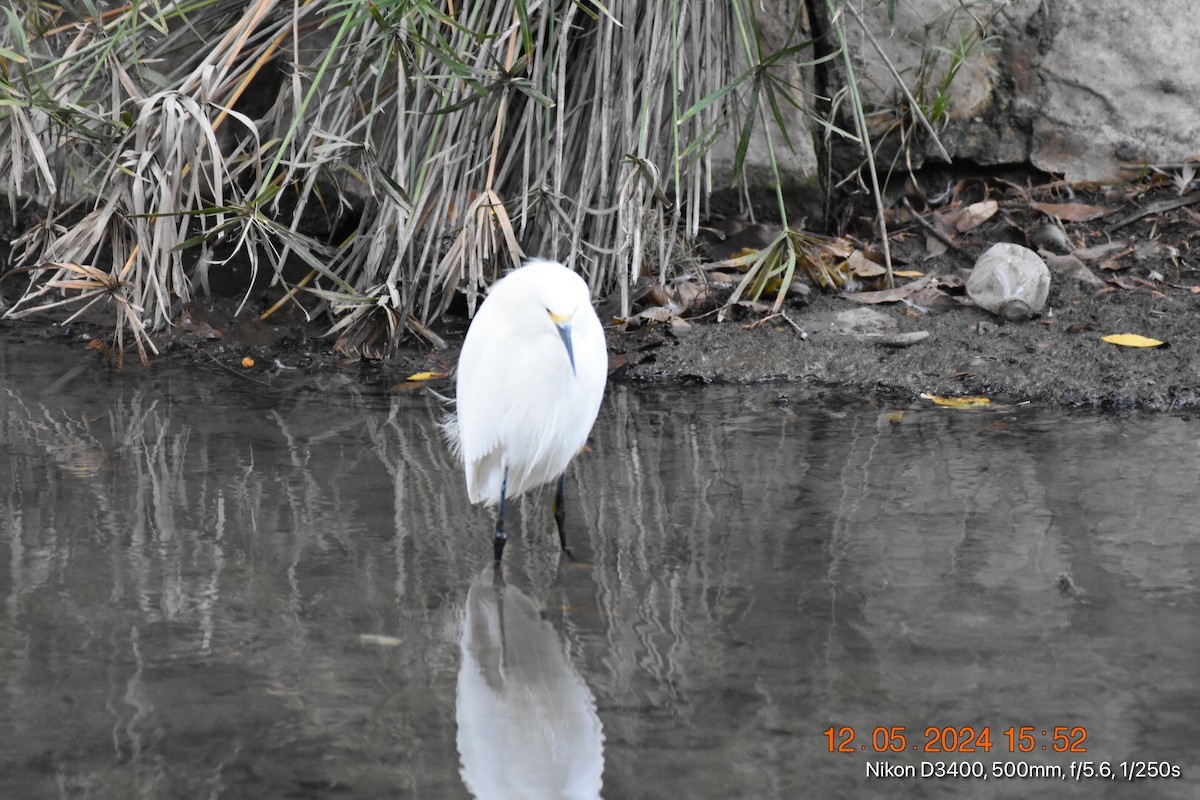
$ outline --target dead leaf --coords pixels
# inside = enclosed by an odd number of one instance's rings
[[[1142,260],[1159,257],[1164,254],[1164,250],[1167,246],[1162,242],[1154,239],[1139,242],[1134,248],[1134,252],[1137,259]]]
[[[686,310],[707,304],[710,297],[709,287],[703,283],[696,281],[684,281],[676,286],[676,293],[680,307]]]
[[[924,261],[944,254],[948,249],[948,242],[953,242],[956,231],[955,226],[956,217],[962,210],[954,211],[949,212],[935,211],[931,217],[931,222],[934,228],[942,237],[935,236],[931,233],[926,236],[926,252]]]
[[[997,201],[989,199],[972,204],[949,214],[946,218],[956,232],[963,233],[973,229],[997,213],[999,207]]]
[[[902,300],[912,308],[924,314],[937,314],[953,309],[960,308],[962,304],[955,298],[935,286],[927,286],[911,293],[908,297]]]
[[[932,235],[926,235],[926,249],[923,260],[927,261],[933,258],[943,255],[948,251],[948,247],[943,241]]]
[[[916,278],[923,277],[925,273],[918,270],[893,270],[893,276],[903,278]]]
[[[860,248],[857,248],[852,240],[845,237],[841,237],[834,239],[820,241],[819,247],[833,256],[842,259],[849,259],[852,253],[856,252]]]
[[[873,304],[902,301],[921,290],[930,287],[933,283],[933,276],[927,276],[895,288],[885,290],[847,293],[843,294],[845,298],[866,304]]]
[[[1116,212],[1116,209],[1078,203],[1043,203],[1039,202],[1032,204],[1033,209],[1052,217],[1062,220],[1074,222],[1080,222],[1098,219]]]
[[[416,382],[445,379],[449,373],[443,372],[423,371],[411,375],[406,378],[407,381],[412,382]]]
[[[944,407],[959,409],[977,408],[988,405],[992,402],[990,398],[983,396],[943,397],[922,393],[919,397],[929,400],[935,404]]]
[[[1117,257],[1124,254],[1121,251],[1128,249],[1128,243],[1123,241],[1115,241],[1086,248],[1079,249],[1074,251],[1075,256],[1085,261],[1098,261],[1109,256]]]
[[[1137,348],[1156,348],[1164,345],[1164,342],[1137,334],[1114,334],[1101,337],[1103,341],[1116,345],[1124,347]]]
[[[861,251],[856,249],[848,257],[846,262],[851,273],[861,278],[877,277],[886,273],[886,269],[865,256]]]
[[[661,284],[654,283],[645,294],[643,298],[647,303],[657,306],[668,306],[671,300],[670,296]]]
[[[178,323],[179,327],[183,330],[194,333],[208,339],[219,339],[223,338],[223,332],[214,328],[206,322],[196,320],[190,310],[185,309],[181,314]]]
[[[630,288],[629,296],[632,303],[640,305],[644,299],[659,287],[658,282],[648,276],[643,276],[635,281]],[[650,304],[656,304],[652,299]]]
[[[735,304],[740,307],[745,308],[758,313],[765,314],[771,313],[772,310],[769,304],[751,300],[740,300]]]
[[[1068,253],[1072,251],[1072,245],[1066,233],[1057,222],[1049,222],[1040,225],[1029,234],[1029,243],[1033,250],[1046,250],[1059,253]]]
[[[661,324],[668,324],[673,332],[680,333],[687,331],[691,326],[689,322],[683,319],[669,307],[655,306],[646,309],[622,321],[625,324],[635,327],[647,322]]]
[[[1042,254],[1044,260],[1054,274],[1074,278],[1088,285],[1103,286],[1105,281],[1096,275],[1079,259],[1072,255],[1059,255],[1047,252]]]
[[[635,323],[639,324],[645,322],[665,323],[670,321],[673,315],[671,311],[667,308],[662,306],[653,306],[633,315],[625,320],[626,323]]]

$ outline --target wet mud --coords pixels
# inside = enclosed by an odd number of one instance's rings
[[[762,315],[749,313],[721,322],[698,321],[683,329],[655,324],[630,331],[609,330],[611,380],[636,384],[780,384],[794,401],[834,394],[870,397],[901,405],[923,402],[921,394],[943,396],[984,395],[997,402],[1124,410],[1191,411],[1200,404],[1200,342],[1197,335],[1197,296],[1142,292],[1118,293],[1061,281],[1051,287],[1048,312],[1041,319],[1009,324],[979,309],[966,306],[935,314],[918,314],[902,303],[867,306],[833,295],[820,294],[783,317],[759,325]],[[390,361],[369,361],[337,353],[323,326],[286,312],[268,323],[230,299],[198,302],[187,313],[186,322],[154,338],[162,354],[151,359],[151,368],[163,359],[191,361],[202,367],[228,369],[250,380],[268,380],[270,373],[285,370],[343,374],[363,383],[391,385],[396,391],[419,388],[405,379],[416,372],[451,372],[467,321],[454,318],[440,329],[449,347],[443,349],[409,341]],[[0,323],[0,335],[9,347],[30,340],[56,339],[98,369],[113,368],[92,341],[108,336],[101,320],[62,327],[49,320]],[[1154,349],[1117,347],[1100,338],[1110,333],[1137,333],[1166,342]],[[132,351],[126,354],[124,371],[145,370]],[[427,384],[436,390],[451,392],[448,379]]]
[[[1040,405],[1121,409],[1182,410],[1196,408],[1200,355],[1197,346],[1197,299],[1133,295],[1117,297],[1066,284],[1050,289],[1051,316],[1022,323],[1006,323],[979,309],[965,307],[934,315],[911,315],[905,305],[867,308],[835,296],[820,296],[806,308],[788,313],[804,334],[785,321],[747,331],[743,324],[694,325],[681,335],[647,330],[611,338],[610,347],[630,360],[623,377],[634,380],[751,383],[769,381],[790,382],[812,392],[833,390],[910,402],[926,393],[940,396],[983,395],[1002,402],[1032,402]],[[1138,333],[1166,342],[1163,347],[1148,349],[1122,348],[1103,341],[1101,336],[1113,333]],[[929,333],[914,344],[899,347],[888,333]]]

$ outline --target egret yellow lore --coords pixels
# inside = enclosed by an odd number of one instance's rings
[[[580,276],[558,262],[534,259],[495,283],[471,322],[459,357],[456,380],[456,412],[446,426],[463,462],[469,501],[498,507],[493,543],[495,563],[500,564],[507,537],[504,527],[505,500],[557,479],[554,515],[561,548],[569,554],[564,527],[564,481],[569,462],[584,446],[599,411],[607,378],[607,349],[602,326],[592,307],[588,285]]]

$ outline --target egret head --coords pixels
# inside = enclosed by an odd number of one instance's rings
[[[523,298],[530,315],[526,324],[536,325],[538,329],[547,333],[554,331],[564,347],[573,376],[578,376],[578,366],[576,358],[576,338],[580,333],[579,325],[588,325],[586,318],[591,309],[590,291],[585,281],[578,275],[555,262],[535,260],[511,274],[504,281],[515,297]]]

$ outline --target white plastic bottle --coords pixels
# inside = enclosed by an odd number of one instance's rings
[[[1049,269],[1037,253],[1023,246],[1009,243],[997,243],[984,252],[977,260],[966,285],[967,293],[978,306],[998,315],[1008,321],[1017,322],[1026,321],[1044,309],[1050,281]]]

